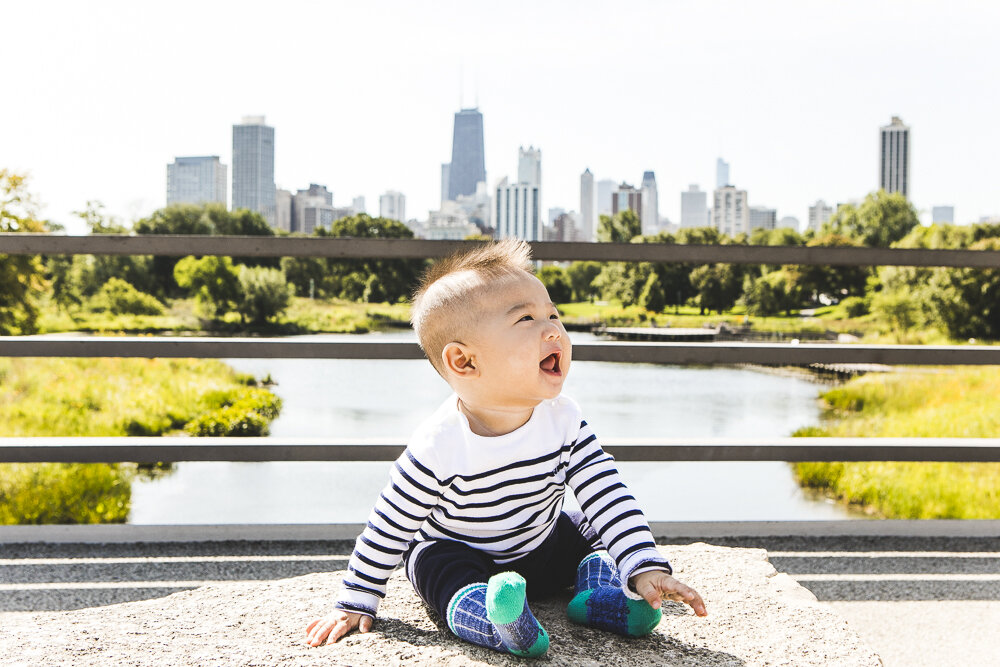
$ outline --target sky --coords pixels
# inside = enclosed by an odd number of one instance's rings
[[[0,0],[5,62],[0,120],[0,167],[27,173],[43,217],[64,224],[70,233],[85,233],[74,212],[95,199],[126,223],[165,205],[166,165],[177,156],[218,155],[231,168],[232,125],[246,115],[263,115],[276,130],[276,185],[294,191],[315,182],[329,187],[338,206],[365,195],[369,212],[378,215],[378,195],[392,188],[406,194],[407,217],[424,219],[440,200],[440,164],[450,160],[453,115],[460,107],[477,105],[483,114],[488,182],[516,175],[518,146],[542,148],[542,206],[579,210],[579,175],[588,167],[597,178],[639,184],[645,169],[656,173],[661,216],[680,221],[680,192],[692,184],[712,190],[717,156],[731,163],[730,182],[748,191],[748,201],[806,221],[808,206],[820,198],[831,204],[859,198],[878,187],[878,130],[896,115],[912,128],[911,200],[926,220],[934,205],[953,205],[960,224],[1000,213],[1000,61],[994,48],[1000,3],[965,1],[672,1],[336,2],[187,2],[73,2]]]

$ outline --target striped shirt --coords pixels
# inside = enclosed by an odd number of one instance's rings
[[[603,451],[575,401],[563,396],[538,404],[526,424],[508,434],[487,438],[473,433],[453,394],[415,433],[390,473],[390,480],[374,506],[364,530],[356,542],[336,608],[374,616],[386,590],[386,582],[408,548],[420,549],[422,543],[443,539],[462,542],[486,553],[498,564],[514,561],[536,549],[550,534],[561,511],[567,486],[573,491],[585,516],[615,561],[625,583],[634,574],[652,569],[670,570],[668,562],[657,552],[650,529],[633,496],[621,481],[612,456]],[[625,586],[630,597],[638,597]]]

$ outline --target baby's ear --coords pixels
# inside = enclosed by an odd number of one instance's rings
[[[467,379],[479,376],[479,371],[476,367],[470,350],[466,345],[458,342],[450,342],[442,349],[442,361],[447,373],[457,378],[463,379]]]

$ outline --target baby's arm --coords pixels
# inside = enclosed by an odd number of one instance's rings
[[[689,604],[698,616],[707,616],[707,611],[704,603],[698,592],[687,586],[662,570],[655,570],[641,573],[632,577],[629,583],[655,610],[660,608],[662,598]]]
[[[366,633],[370,631],[373,624],[372,616],[348,612],[341,610],[337,610],[327,616],[314,620],[307,628],[307,643],[311,646],[318,646],[328,639],[330,643],[334,643],[351,631],[358,628],[361,633]]]

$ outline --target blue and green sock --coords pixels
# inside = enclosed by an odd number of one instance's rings
[[[453,597],[448,607],[447,622],[452,631],[461,638],[472,643],[523,657],[538,657],[545,654],[549,645],[548,635],[531,612],[526,601],[526,584],[524,578],[513,572],[506,572],[492,576],[487,584],[472,584],[460,590]]]
[[[625,595],[619,574],[613,562],[607,557],[599,553],[593,553],[584,558],[578,567],[575,594],[567,609],[568,618],[574,622],[632,637],[644,636],[654,630],[663,615],[644,600],[634,600]]]

